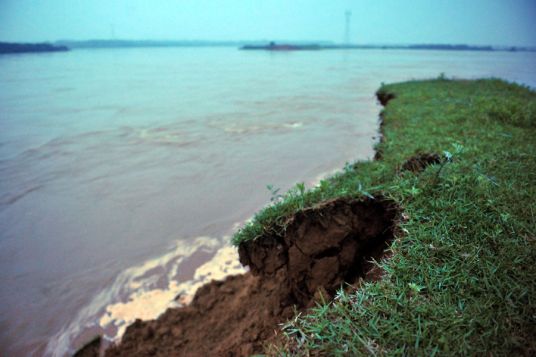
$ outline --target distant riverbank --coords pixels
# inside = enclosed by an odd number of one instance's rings
[[[61,45],[55,45],[48,43],[12,43],[0,42],[0,54],[26,53],[51,52],[62,52],[70,50],[67,46]]]
[[[270,49],[273,47],[279,50],[285,49],[290,50],[361,50],[365,49],[402,50],[427,50],[450,51],[488,51],[535,52],[536,48],[531,47],[513,46],[493,46],[489,45],[485,46],[462,44],[347,44],[335,43],[324,41],[286,41],[282,40],[274,41],[181,41],[133,40],[125,40],[103,39],[101,40],[87,40],[83,41],[67,40],[56,41],[55,45],[66,46],[73,49],[80,48],[138,48],[173,47],[233,47],[247,49]]]

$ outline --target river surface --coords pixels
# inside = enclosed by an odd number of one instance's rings
[[[241,271],[227,242],[233,231],[271,199],[267,184],[285,191],[298,182],[310,184],[348,162],[372,158],[379,108],[373,94],[381,83],[435,77],[444,72],[447,77],[498,77],[536,87],[536,53],[375,50],[288,52],[239,51],[233,48],[156,48],[130,49],[76,50],[65,53],[10,55],[0,56],[0,302],[0,355],[13,356],[69,355],[95,334],[105,334],[107,342],[118,339],[127,324],[137,318],[155,318],[168,307],[187,303],[196,287],[210,279]]]

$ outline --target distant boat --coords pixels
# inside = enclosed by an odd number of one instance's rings
[[[257,50],[280,51],[285,51],[308,50],[319,50],[323,48],[319,45],[312,44],[308,45],[304,45],[282,44],[276,44],[275,42],[271,42],[267,45],[246,45],[240,48],[242,50]]]

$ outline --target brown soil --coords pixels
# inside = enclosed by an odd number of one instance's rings
[[[389,101],[395,98],[395,95],[392,93],[382,91],[378,91],[377,90],[376,95],[379,101],[382,106],[386,106]]]
[[[244,243],[239,247],[240,261],[250,267],[250,272],[243,275],[230,277],[222,282],[212,282],[199,289],[190,305],[184,308],[170,309],[156,320],[144,322],[138,320],[128,328],[120,344],[106,351],[106,356],[144,356],[148,355],[171,356],[244,356],[263,351],[263,344],[273,338],[279,324],[294,316],[295,309],[301,310],[311,306],[320,294],[327,299],[345,282],[352,283],[367,274],[372,266],[368,261],[372,258],[379,259],[392,238],[397,209],[393,202],[380,198],[359,200],[342,199],[332,200],[302,211],[288,219],[284,234],[266,236]],[[377,274],[368,274],[373,278]]]
[[[416,173],[422,172],[427,166],[441,163],[442,159],[440,155],[436,153],[424,153],[418,154],[413,156],[404,162],[401,167],[401,171],[410,171]]]

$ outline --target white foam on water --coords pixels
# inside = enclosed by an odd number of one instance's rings
[[[199,237],[192,241],[178,241],[172,250],[157,258],[149,260],[138,266],[132,267],[120,273],[112,285],[99,293],[91,302],[78,313],[74,320],[51,339],[47,346],[45,355],[58,356],[72,355],[75,351],[74,341],[84,330],[93,329],[101,331],[104,339],[111,342],[119,342],[127,327],[137,319],[146,320],[156,319],[161,314],[169,308],[183,306],[190,303],[197,289],[212,280],[221,280],[228,276],[247,272],[239,263],[237,249],[227,244],[227,236],[223,240],[207,237]],[[180,265],[190,256],[199,251],[209,253],[216,252],[209,261],[196,268],[193,279],[183,282],[178,281],[174,278],[181,269]],[[164,280],[165,284],[157,283]]]

